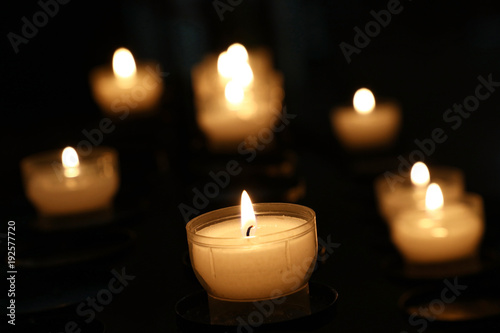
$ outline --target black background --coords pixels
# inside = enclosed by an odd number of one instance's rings
[[[1,92],[0,97],[1,169],[0,214],[3,221],[15,220],[20,228],[28,225],[36,213],[24,195],[18,161],[32,153],[74,145],[83,139],[82,130],[96,128],[103,115],[91,97],[88,75],[93,68],[110,62],[114,50],[121,46],[129,47],[137,61],[155,59],[169,75],[165,80],[165,89],[160,112],[151,119],[128,120],[117,124],[117,130],[103,138],[102,145],[115,147],[119,151],[122,182],[115,209],[135,215],[127,224],[137,235],[137,247],[120,262],[109,262],[110,267],[125,268],[138,278],[98,315],[111,332],[154,331],[176,331],[174,302],[197,288],[196,282],[181,261],[186,249],[184,221],[177,207],[180,203],[191,203],[193,186],[202,187],[215,157],[205,151],[203,137],[195,123],[190,76],[190,69],[208,53],[218,53],[234,42],[241,42],[248,48],[265,46],[273,52],[275,68],[284,73],[287,111],[297,116],[287,130],[286,146],[298,156],[298,168],[295,176],[306,184],[306,193],[298,202],[314,209],[318,217],[318,235],[341,244],[335,253],[312,278],[329,284],[339,291],[338,315],[321,331],[383,332],[417,331],[397,309],[397,298],[411,285],[387,279],[380,265],[385,255],[395,254],[388,240],[385,226],[376,213],[372,187],[373,173],[358,174],[352,166],[364,159],[344,152],[331,130],[329,116],[332,107],[348,102],[355,90],[362,86],[369,87],[378,96],[398,100],[403,110],[402,128],[396,146],[384,156],[390,156],[387,168],[394,168],[417,147],[414,141],[429,138],[433,128],[443,128],[449,137],[424,161],[430,165],[450,165],[462,169],[466,177],[467,190],[481,194],[485,202],[487,232],[484,244],[498,248],[497,208],[500,197],[500,167],[499,94],[495,92],[454,131],[443,119],[444,111],[474,94],[480,76],[500,82],[500,9],[495,1],[451,2],[401,1],[402,9],[348,64],[338,44],[344,42],[353,44],[356,26],[362,29],[373,18],[369,11],[386,9],[388,1],[242,1],[220,19],[211,1],[72,1],[59,7],[59,12],[15,53],[7,36],[10,31],[20,35],[24,16],[30,20],[40,8],[36,1],[8,2],[2,8]],[[90,265],[27,272],[19,277],[19,290],[30,284],[41,287],[48,284],[46,298],[53,296],[48,276],[70,274],[78,286],[85,286],[85,274],[94,269],[109,273],[110,268]],[[238,204],[238,186],[254,180],[237,177],[231,189],[226,189],[202,211]],[[280,190],[260,187],[253,197],[255,202],[283,200]],[[454,331],[458,328],[431,328],[429,332]],[[23,235],[18,234],[17,243],[22,247]],[[206,165],[201,173],[193,164]],[[57,238],[49,247],[57,251]]]

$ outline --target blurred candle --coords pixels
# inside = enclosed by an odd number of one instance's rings
[[[119,48],[114,52],[112,63],[112,68],[108,66],[104,66],[94,69],[90,75],[90,80],[93,96],[96,102],[99,106],[107,115],[114,116],[120,116],[122,119],[130,113],[142,113],[153,110],[158,104],[163,91],[163,83],[157,68],[158,64],[152,63],[142,63],[137,65],[131,52],[125,48]]]
[[[424,209],[427,186],[431,181],[438,184],[449,202],[459,200],[464,194],[464,182],[461,170],[455,168],[442,166],[434,167],[430,170],[424,162],[417,162],[411,167],[410,178],[406,174],[401,176],[388,172],[378,177],[375,181],[375,191],[378,204],[378,208],[381,216],[389,223],[401,210],[411,208]]]
[[[435,263],[446,262],[474,257],[477,253],[484,230],[484,224],[481,213],[474,209],[471,205],[461,201],[456,201],[449,204],[444,204],[444,198],[439,185],[432,183],[427,188],[425,199],[425,210],[414,209],[403,210],[395,219],[391,225],[391,238],[405,260],[412,263]]]
[[[26,157],[21,161],[21,165],[26,195],[41,215],[46,216],[57,216],[84,213],[108,209],[111,205],[119,185],[117,153],[109,148],[94,148],[92,153],[80,160],[76,151],[71,147],[67,147],[62,151],[44,152]]]
[[[235,152],[239,146],[250,136],[257,136],[261,130],[269,129],[275,122],[281,111],[283,95],[281,75],[273,70],[270,65],[267,53],[263,52],[248,52],[242,44],[234,43],[216,57],[209,56],[202,62],[193,68],[193,86],[195,94],[196,118],[198,125],[208,140],[208,145],[211,150],[222,152]]]
[[[332,127],[342,145],[349,150],[365,150],[381,148],[389,146],[395,139],[399,131],[401,116],[399,107],[393,103],[376,103],[373,93],[369,89],[361,88],[354,95],[352,107],[338,107],[333,109],[330,114],[331,118]]]

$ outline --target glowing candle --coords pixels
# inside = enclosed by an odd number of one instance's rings
[[[71,147],[66,147],[63,152],[57,151],[45,152],[29,156],[21,160],[26,195],[41,215],[46,216],[55,216],[85,213],[109,209],[119,186],[119,179],[117,167],[117,154],[114,150],[107,148],[94,148],[93,152],[80,160],[76,151]]]
[[[230,207],[207,213],[191,220],[186,227],[191,261],[195,274],[209,295],[221,299],[236,301],[267,299],[289,294],[305,287],[314,267],[317,251],[317,241],[315,215],[311,209],[298,205],[277,203],[252,205],[248,195],[244,191],[240,207]]]
[[[463,174],[459,169],[441,166],[428,168],[426,164],[422,162],[416,162],[411,168],[409,175],[405,174],[401,176],[396,173],[389,172],[378,177],[375,181],[374,185],[378,203],[378,208],[381,215],[388,223],[402,210],[410,208],[425,209],[425,198],[427,186],[431,181],[438,184],[449,202],[459,200],[464,194],[464,185]]]
[[[334,108],[331,112],[331,119],[332,127],[338,138],[345,148],[352,150],[359,150],[383,148],[391,144],[395,139],[399,131],[401,117],[399,107],[393,103],[386,103],[376,104],[373,93],[368,88],[361,88],[354,94],[352,107],[342,107]]]
[[[157,70],[157,64],[151,62],[136,64],[132,54],[127,48],[119,48],[114,52],[112,63],[112,69],[108,66],[104,66],[94,69],[90,75],[90,80],[93,96],[98,105],[107,115],[119,117],[123,118],[131,113],[143,113],[155,109],[159,102],[163,89],[163,82]]]
[[[463,202],[456,201],[448,204],[444,204],[443,194],[438,184],[432,183],[427,187],[424,210],[410,209],[404,211],[399,214],[391,225],[391,239],[407,262],[418,263],[435,263],[453,261],[476,256],[484,230],[484,223],[480,212],[475,211],[471,206]]]
[[[258,135],[259,131],[271,127],[281,112],[283,95],[282,84],[282,76],[273,70],[269,62],[269,55],[264,52],[248,52],[242,44],[234,43],[216,57],[210,55],[202,62],[193,68],[192,75],[195,95],[196,117],[198,125],[207,138],[209,148],[214,151],[236,151],[238,146],[249,137]]]

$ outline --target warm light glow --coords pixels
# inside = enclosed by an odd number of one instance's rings
[[[236,61],[239,62],[247,62],[248,60],[248,53],[246,49],[243,45],[238,43],[235,43],[228,47],[227,51],[228,55]]]
[[[416,162],[413,166],[411,170],[411,179],[412,183],[416,186],[422,187],[428,185],[430,180],[430,174],[428,169],[426,165],[422,162]]]
[[[233,81],[231,81],[226,84],[225,91],[225,96],[227,101],[232,104],[239,104],[243,101],[244,97],[244,91],[243,87],[239,84]]]
[[[120,48],[115,51],[113,58],[113,72],[117,78],[126,79],[134,77],[136,72],[136,66],[134,58],[132,54],[128,49],[124,48]]]
[[[362,89],[357,90],[354,96],[353,101],[353,105],[356,111],[362,114],[367,114],[371,112],[372,112],[375,107],[375,99],[373,94],[369,89],[365,88],[360,88]]]
[[[226,51],[224,51],[219,55],[217,63],[218,73],[225,78],[229,78],[231,77],[232,67],[232,63],[230,58]]]
[[[431,234],[433,237],[440,238],[444,238],[448,236],[448,229],[447,229],[443,227],[438,227],[440,228],[435,228],[431,230]]]
[[[243,237],[247,237],[254,236],[257,225],[252,203],[248,194],[245,190],[244,192],[243,190],[241,198],[241,232]]]
[[[248,62],[248,54],[246,50],[243,45],[239,44],[232,44],[227,50],[223,52],[219,55],[217,63],[218,73],[223,77],[227,79],[231,79],[238,82],[242,87],[248,86],[253,80],[253,72]]]
[[[79,167],[79,160],[78,155],[75,149],[71,147],[67,146],[63,151],[61,157],[64,170],[64,175],[69,178],[72,178],[78,176],[80,172]]]
[[[425,205],[427,210],[434,211],[435,211],[442,208],[444,203],[443,195],[441,189],[438,184],[434,183],[431,183],[427,188],[425,200]]]
[[[249,64],[247,63],[242,63],[241,65],[235,68],[235,71],[232,77],[232,80],[236,82],[242,86],[242,87],[246,87],[252,83],[254,76],[253,77],[253,72]]]
[[[428,229],[432,228],[435,224],[435,221],[431,219],[425,218],[418,221],[418,226],[423,229]]]

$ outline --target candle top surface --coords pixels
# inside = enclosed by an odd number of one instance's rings
[[[292,231],[296,228],[304,224],[306,221],[302,219],[286,216],[256,216],[257,225],[254,237],[265,236],[287,231]],[[196,234],[202,236],[218,238],[242,238],[241,233],[241,226],[240,219],[233,219],[210,225],[197,231]]]

